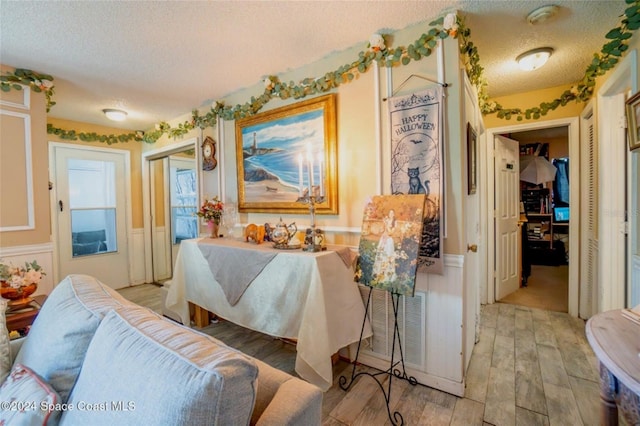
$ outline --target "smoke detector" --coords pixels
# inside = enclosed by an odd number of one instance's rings
[[[544,22],[550,19],[555,16],[558,12],[560,6],[554,5],[546,5],[548,6],[543,6],[534,10],[527,15],[527,21],[533,25]]]

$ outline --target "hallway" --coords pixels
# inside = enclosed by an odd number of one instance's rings
[[[599,425],[599,379],[597,361],[585,337],[585,322],[568,314],[501,303],[482,306],[480,340],[475,346],[467,375],[467,386],[465,398],[485,404],[483,422],[497,425]]]
[[[500,300],[500,302],[540,309],[559,312],[568,312],[568,265],[553,266],[537,265],[531,265],[531,276],[528,278],[527,287],[522,287]]]

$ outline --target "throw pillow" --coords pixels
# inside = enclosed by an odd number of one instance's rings
[[[53,425],[57,424],[60,411],[55,410],[59,407],[61,397],[41,378],[30,369],[20,364],[16,364],[7,378],[0,388],[0,400],[3,405],[0,411],[0,424],[5,425]]]
[[[47,299],[35,320],[24,343],[18,353],[15,361],[27,366],[46,380],[59,394],[65,403],[79,373],[88,346],[101,320],[109,310],[131,303],[116,292],[93,277],[82,275],[69,275],[57,285]]]
[[[97,407],[102,411],[70,410],[63,413],[61,423],[80,425],[99,424],[214,425],[248,425],[255,402],[257,373],[257,366],[249,357],[188,328],[173,323],[141,307],[132,306],[110,312],[102,321],[89,346],[80,374],[69,398],[69,405],[107,403]]]
[[[11,363],[12,365],[9,337],[6,325],[6,314],[7,300],[0,298],[0,383],[3,383],[11,369]]]

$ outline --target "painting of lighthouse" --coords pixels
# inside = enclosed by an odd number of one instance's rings
[[[304,213],[308,212],[308,206],[296,201],[312,186],[317,190],[321,187],[325,190],[325,201],[316,205],[316,214],[337,214],[336,159],[335,94],[316,98],[242,119],[236,121],[236,154],[238,177],[239,208],[241,212],[259,212]],[[304,171],[302,167],[301,156],[304,156]]]

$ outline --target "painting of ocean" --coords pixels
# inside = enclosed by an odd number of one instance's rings
[[[314,182],[318,182],[320,177],[317,165],[318,153],[324,153],[324,125],[323,110],[319,109],[271,121],[248,126],[242,129],[242,140],[244,175],[245,184],[268,181],[277,182],[284,186],[283,190],[290,193],[291,202],[296,200],[299,189],[299,155],[303,154],[305,161],[305,167],[303,171],[303,186],[307,188],[309,184],[306,166],[306,154],[310,146],[315,161],[314,174]],[[270,199],[270,194],[266,191],[254,193],[255,199],[247,199],[248,202],[258,202]],[[274,184],[269,188],[277,188]]]

